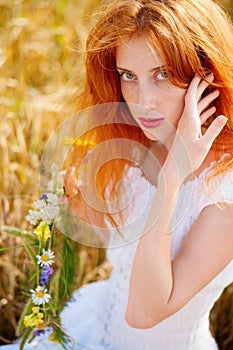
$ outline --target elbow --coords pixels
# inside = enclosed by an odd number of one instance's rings
[[[125,320],[128,325],[133,328],[142,329],[148,329],[154,327],[163,321],[166,317],[162,317],[162,315],[156,315],[151,316],[149,312],[145,313],[145,312],[139,310],[139,309],[127,307],[127,309],[125,315]]]

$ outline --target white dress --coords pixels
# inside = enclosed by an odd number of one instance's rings
[[[127,227],[130,244],[120,244],[123,242],[117,242],[118,247],[108,249],[107,254],[114,268],[109,279],[104,281],[91,283],[81,288],[74,293],[74,300],[68,303],[62,313],[63,326],[75,341],[75,349],[106,350],[216,350],[217,346],[209,330],[209,313],[214,303],[219,297],[225,287],[233,281],[233,261],[226,266],[209,284],[198,293],[180,310],[153,328],[142,330],[135,329],[128,326],[124,318],[128,294],[130,272],[133,259],[138,242],[138,232],[135,233],[135,227],[142,232],[146,219],[146,215]],[[182,186],[178,198],[174,217],[171,253],[173,259],[177,254],[185,236],[203,208],[217,201],[233,203],[233,172],[226,174],[221,180],[217,190],[214,181],[209,189],[204,186],[204,180],[207,168],[198,177]],[[140,191],[147,186],[144,177],[133,187],[139,198],[139,204],[143,205],[145,197],[147,204],[145,210],[147,214],[156,192],[156,188],[149,184],[149,191]],[[61,350],[62,347],[47,340],[47,335],[38,338],[31,344],[26,346],[25,349],[31,349],[44,350],[48,349]],[[19,349],[19,344],[7,346],[2,350],[14,350]]]

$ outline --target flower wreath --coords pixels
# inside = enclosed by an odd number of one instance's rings
[[[56,220],[62,216],[64,194],[63,189],[57,188],[58,179],[53,167],[53,190],[47,193],[43,193],[41,197],[34,202],[34,210],[30,209],[26,218],[34,228],[32,232],[22,231],[18,229],[7,226],[3,226],[3,231],[7,233],[22,237],[24,241],[24,245],[32,260],[35,268],[35,272],[30,280],[32,286],[27,294],[30,298],[24,309],[18,324],[16,335],[20,337],[20,350],[23,350],[26,343],[30,343],[35,337],[39,337],[47,332],[49,333],[48,339],[60,344],[65,349],[75,348],[73,341],[61,326],[60,314],[67,300],[71,299],[72,289],[72,284],[75,274],[75,255],[69,239],[56,228]],[[56,267],[56,273],[54,268],[55,248],[59,243],[59,251],[62,242],[61,265]]]

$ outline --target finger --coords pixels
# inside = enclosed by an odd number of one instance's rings
[[[216,138],[220,133],[224,126],[227,122],[228,119],[225,116],[221,115],[222,116],[218,116],[211,124],[202,138],[203,141],[207,146],[209,149]]]
[[[196,101],[197,98],[197,90],[199,85],[201,81],[201,78],[197,75],[195,75],[192,79],[186,93],[186,97],[189,98],[193,98],[194,96]]]
[[[211,73],[206,77],[205,81],[204,78],[200,83],[198,87],[197,94],[197,99],[199,100],[201,97],[206,88],[214,81],[214,77],[213,73]]]
[[[186,113],[187,111],[186,117],[189,116],[189,117],[198,115],[198,120],[199,118],[199,117],[197,109],[197,101],[198,103],[197,96],[197,89],[201,79],[199,76],[195,75],[190,83],[190,84],[185,95],[185,107]]]
[[[198,111],[200,115],[207,107],[208,107],[210,103],[214,101],[219,95],[220,93],[218,89],[214,90],[214,91],[210,93],[198,102]]]
[[[213,106],[203,112],[200,116],[201,121],[201,125],[205,123],[208,119],[209,118],[216,112],[216,108],[217,107]]]

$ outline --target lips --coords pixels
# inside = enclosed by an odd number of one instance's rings
[[[143,126],[147,128],[155,128],[161,125],[164,120],[164,118],[139,118],[140,121]]]

